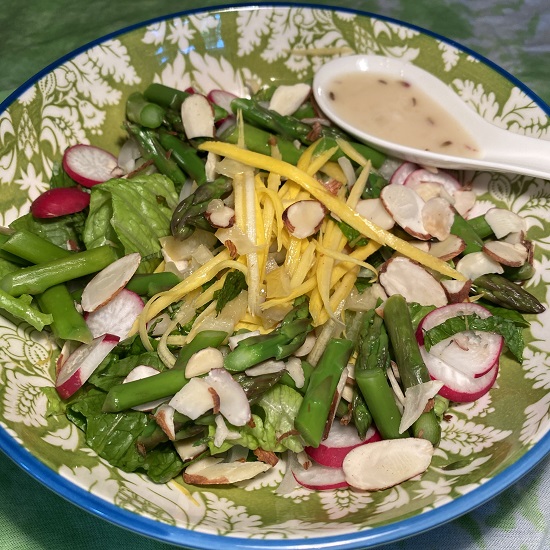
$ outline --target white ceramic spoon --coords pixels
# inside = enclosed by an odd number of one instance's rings
[[[316,73],[313,83],[313,91],[318,104],[327,117],[350,134],[390,155],[424,165],[445,168],[475,169],[510,172],[550,179],[550,141],[523,136],[500,128],[485,120],[470,107],[449,87],[435,76],[410,63],[388,57],[364,54],[334,59],[321,67]],[[355,127],[349,122],[338,116],[333,109],[334,102],[329,99],[328,90],[331,81],[336,77],[358,71],[362,72],[366,71],[401,78],[420,88],[434,100],[445,108],[474,138],[480,150],[480,157],[470,158],[436,153],[394,143],[369,134]]]

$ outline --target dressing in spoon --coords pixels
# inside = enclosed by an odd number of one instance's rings
[[[356,55],[334,59],[322,66],[314,77],[313,90],[319,106],[328,118],[350,134],[390,155],[427,166],[462,169],[466,168],[510,172],[550,179],[550,141],[524,136],[499,128],[481,117],[444,83],[435,76],[412,64],[398,59],[372,55]]]

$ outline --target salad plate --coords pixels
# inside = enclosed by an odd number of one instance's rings
[[[161,541],[192,548],[366,548],[399,540],[441,525],[481,505],[519,479],[550,452],[550,312],[529,318],[523,364],[504,356],[496,386],[478,401],[452,407],[431,466],[422,477],[379,492],[362,492],[343,489],[314,492],[304,488],[283,495],[274,492],[283,477],[283,464],[256,480],[223,486],[181,486],[175,483],[155,484],[139,473],[126,473],[110,465],[86,446],[82,432],[64,415],[64,404],[55,390],[55,363],[59,351],[50,337],[24,323],[0,315],[0,448],[32,476],[71,502],[113,523]],[[369,13],[294,4],[245,5],[184,12],[119,31],[65,56],[22,86],[0,106],[0,186],[0,219],[3,227],[29,212],[30,203],[48,188],[51,174],[66,148],[77,143],[90,143],[117,154],[122,142],[125,98],[155,81],[183,90],[192,87],[204,92],[219,88],[243,97],[252,86],[311,82],[316,69],[334,57],[361,53],[391,56],[415,64],[437,76],[485,119],[513,132],[549,140],[550,109],[521,83],[484,58],[452,42],[413,26]],[[534,262],[536,273],[526,286],[543,304],[548,305],[549,183],[536,178],[489,172],[467,173],[480,203],[489,203],[518,212],[528,221],[530,239],[536,243]]]

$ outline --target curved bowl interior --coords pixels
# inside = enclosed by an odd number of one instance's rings
[[[173,483],[158,486],[140,476],[112,468],[86,448],[81,432],[61,414],[62,406],[52,385],[56,348],[50,339],[29,327],[0,316],[0,448],[40,481],[81,507],[115,523],[157,539],[194,548],[312,547],[363,548],[401,539],[443,523],[478,506],[514,482],[550,452],[549,312],[532,320],[522,367],[505,357],[495,389],[476,403],[454,407],[443,427],[443,439],[428,472],[421,478],[375,494],[342,490],[315,493],[302,489],[281,497],[272,492],[282,478],[282,466],[271,471],[269,475],[234,487],[210,488],[188,487],[188,494]],[[3,226],[27,212],[30,201],[47,188],[52,166],[68,145],[87,141],[115,152],[121,143],[125,96],[155,80],[183,89],[191,85],[205,92],[218,87],[242,95],[250,85],[311,81],[315,69],[332,57],[355,53],[383,54],[411,61],[438,76],[478,112],[499,126],[541,137],[548,136],[548,111],[522,85],[478,56],[438,37],[409,26],[372,15],[321,8],[281,5],[198,11],[150,22],[108,37],[70,55],[37,76],[4,103],[0,118],[3,147],[0,153],[0,218]],[[530,238],[538,243],[535,258],[537,273],[528,288],[547,304],[546,276],[542,259],[549,247],[550,211],[539,197],[550,196],[550,187],[542,181],[503,174],[473,173],[463,174],[479,195],[481,205],[489,201],[521,213],[530,223]]]

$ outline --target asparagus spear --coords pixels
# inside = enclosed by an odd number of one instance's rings
[[[307,445],[317,447],[321,442],[338,382],[345,367],[352,353],[354,345],[350,340],[333,338],[328,343],[319,361],[311,375],[309,384],[294,423]]]
[[[176,162],[176,161],[170,158],[167,152],[160,144],[156,135],[153,131],[145,129],[133,123],[126,121],[125,126],[128,132],[134,136],[142,152],[144,158],[152,161],[160,173],[164,174],[171,179],[176,186],[176,188],[180,188],[186,180],[186,177]]]
[[[229,195],[232,190],[232,184],[230,180],[223,178],[219,178],[213,181],[205,183],[201,185],[190,195],[178,204],[172,215],[171,226],[172,235],[182,240],[188,238],[193,232],[196,227],[212,231],[212,227],[204,216],[209,203],[214,199],[220,199]]]
[[[28,267],[6,274],[0,281],[0,288],[13,296],[24,294],[38,295],[48,288],[61,283],[100,271],[117,259],[114,249],[106,245],[81,252],[72,254],[67,257],[58,259]]]
[[[477,278],[473,281],[472,288],[473,292],[478,293],[482,293],[485,299],[498,305],[505,308],[515,310],[524,313],[542,313],[545,309],[538,299],[526,290],[517,284],[510,281],[501,275],[495,274],[487,274]]]
[[[239,342],[235,349],[230,352],[225,358],[224,363],[225,368],[231,372],[240,372],[270,358],[274,358],[278,360],[286,358],[299,348],[303,344],[308,333],[312,328],[307,298],[302,296],[296,300],[294,307],[284,318],[280,326],[268,334],[250,337]]]
[[[360,438],[364,440],[367,432],[372,423],[373,418],[359,389],[355,386],[351,403],[352,409],[352,416],[353,422],[358,432]]]
[[[129,95],[126,102],[126,115],[129,120],[147,128],[159,128],[163,122],[165,114],[165,110],[157,104],[147,101],[141,93],[136,91]]]
[[[130,280],[126,286],[126,288],[142,296],[146,296],[150,297],[160,292],[170,289],[181,281],[180,277],[171,272],[159,272],[147,274],[143,273],[134,275]]]
[[[388,336],[382,318],[373,310],[369,310],[363,317],[360,331],[357,338],[357,356],[355,366],[355,379],[378,429],[384,439],[396,439],[408,435],[399,433],[399,427],[401,416],[394,399],[393,393],[387,379],[386,372],[390,362]]]
[[[430,377],[421,355],[415,336],[408,307],[403,296],[396,294],[387,299],[384,306],[384,320],[395,357],[401,380],[405,389],[423,383],[430,381]],[[423,413],[413,425],[412,430],[414,437],[426,439],[434,445],[439,443],[441,435],[441,428],[433,409]]]

